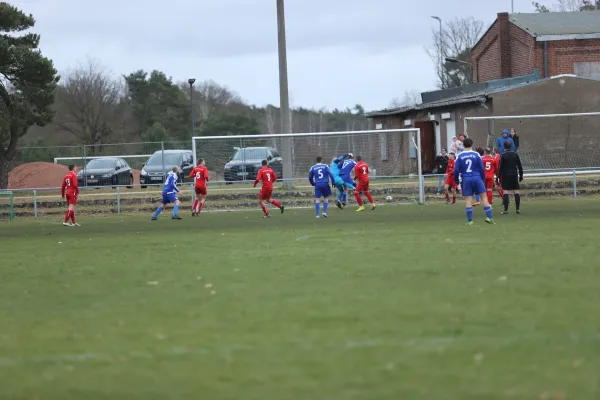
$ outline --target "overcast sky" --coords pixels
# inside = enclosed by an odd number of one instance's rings
[[[99,1],[75,0],[14,0],[10,1],[37,19],[35,31],[42,35],[41,44],[43,54],[51,58],[60,72],[65,71],[90,57],[98,60],[115,74],[125,74],[138,69],[163,71],[178,82],[193,77],[199,80],[211,79],[232,89],[248,102],[259,105],[279,104],[276,13],[276,0],[103,0]],[[497,12],[510,11],[511,0],[429,0],[418,2],[410,0],[286,0],[286,13],[290,101],[292,106],[342,108],[360,103],[368,110],[386,108],[394,97],[402,97],[405,91],[435,89],[434,66],[423,49],[431,44],[431,30],[439,25],[429,16],[438,15],[444,19],[462,16],[473,16],[485,22],[486,27],[494,21]],[[533,12],[530,0],[514,0],[515,12]]]

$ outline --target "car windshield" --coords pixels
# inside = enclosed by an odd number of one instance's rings
[[[267,155],[266,149],[257,148],[255,149],[250,148],[248,149],[241,149],[237,151],[232,160],[261,160],[266,159]]]
[[[116,160],[114,159],[95,159],[93,160],[92,160],[87,164],[86,169],[110,169],[115,167],[116,165]]]
[[[164,165],[167,170],[176,165],[179,166],[181,159],[181,154],[173,154],[165,153],[164,158]],[[152,155],[148,161],[146,165],[151,166],[159,166],[163,165],[162,152],[160,152]]]

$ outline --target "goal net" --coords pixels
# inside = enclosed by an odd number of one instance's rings
[[[269,165],[284,182],[279,189],[288,189],[293,185],[293,190],[282,190],[276,195],[289,197],[289,201],[299,206],[312,204],[312,189],[307,178],[310,167],[316,163],[316,157],[321,156],[324,163],[331,164],[333,158],[349,153],[360,156],[369,165],[372,191],[378,202],[384,202],[387,196],[392,196],[393,202],[424,202],[423,180],[421,172],[420,129],[384,129],[363,131],[307,133],[289,134],[192,137],[194,164],[200,158],[205,160],[213,182],[225,184],[211,187],[211,198],[216,192],[240,201],[254,199],[256,194],[248,184],[254,180],[263,160],[268,160]]]
[[[553,114],[476,117],[468,117],[464,119],[464,133],[473,139],[476,146],[488,146],[494,148],[503,131],[514,129],[518,137],[519,145],[517,150],[526,173],[533,174],[573,171],[600,170],[600,112],[589,112],[585,113]]]
[[[14,196],[13,192],[9,191],[0,191],[0,221],[10,221],[14,219]]]

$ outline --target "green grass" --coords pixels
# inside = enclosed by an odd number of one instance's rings
[[[461,206],[380,206],[375,212],[330,209],[330,219],[315,220],[311,210],[291,210],[264,221],[259,213],[215,213],[173,222],[166,214],[154,223],[143,217],[80,218],[82,228],[66,228],[49,221],[18,221],[0,224],[0,399],[87,399],[284,399],[471,400],[560,398],[581,400],[598,399],[600,368],[600,254],[598,250],[600,205],[597,199],[524,202],[522,215],[496,216],[496,226],[483,224],[483,210],[475,209],[476,226],[466,228]]]

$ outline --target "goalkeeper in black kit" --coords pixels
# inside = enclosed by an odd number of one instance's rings
[[[509,192],[513,192],[515,199],[516,213],[520,215],[520,201],[519,184],[523,179],[523,168],[519,156],[515,151],[511,151],[511,143],[505,140],[504,145],[505,150],[500,159],[497,178],[497,182],[501,182],[502,188],[504,192],[503,197],[503,203],[504,209],[500,214],[508,214],[509,200]]]

